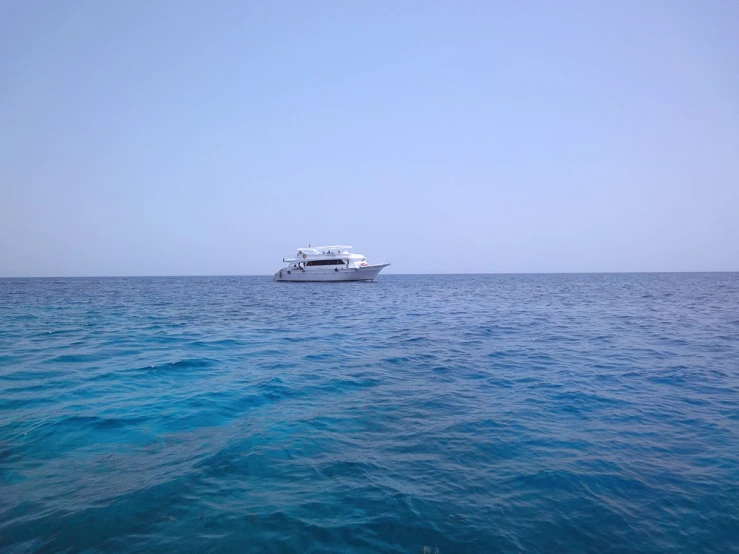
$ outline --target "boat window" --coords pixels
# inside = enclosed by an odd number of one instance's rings
[[[328,260],[315,260],[306,262],[306,266],[318,266],[339,265],[344,265],[346,262],[346,260],[336,259],[332,259]]]

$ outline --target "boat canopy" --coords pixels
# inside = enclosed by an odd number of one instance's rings
[[[326,246],[304,247],[298,249],[298,253],[304,253],[310,255],[322,255],[326,253],[348,253],[352,251],[352,246],[348,245],[330,245]]]

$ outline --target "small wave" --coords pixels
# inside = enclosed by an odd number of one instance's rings
[[[311,361],[321,361],[330,360],[336,357],[336,354],[332,353],[323,353],[319,354],[309,354],[305,356],[305,359]]]
[[[189,370],[202,370],[211,368],[217,365],[217,361],[212,359],[204,358],[190,358],[167,363],[144,366],[134,368],[120,369],[114,373],[122,373],[148,375],[177,373]],[[105,374],[110,375],[111,373]]]
[[[93,362],[97,362],[103,359],[99,353],[91,353],[89,354],[67,354],[56,356],[45,361],[48,364],[55,364],[59,363],[64,364],[83,364]]]

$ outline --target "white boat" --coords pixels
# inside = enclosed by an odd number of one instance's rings
[[[303,281],[307,282],[320,281],[362,281],[375,279],[382,269],[390,265],[390,263],[368,264],[364,255],[352,253],[352,246],[341,245],[300,248],[294,258],[284,258],[283,260],[287,265],[274,274],[274,281]]]

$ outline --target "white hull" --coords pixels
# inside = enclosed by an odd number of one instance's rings
[[[330,267],[311,267],[303,270],[299,269],[283,269],[274,274],[273,281],[298,282],[330,282],[353,281],[366,281],[375,279],[382,269],[391,264],[376,264],[355,268],[342,268],[338,269]]]

